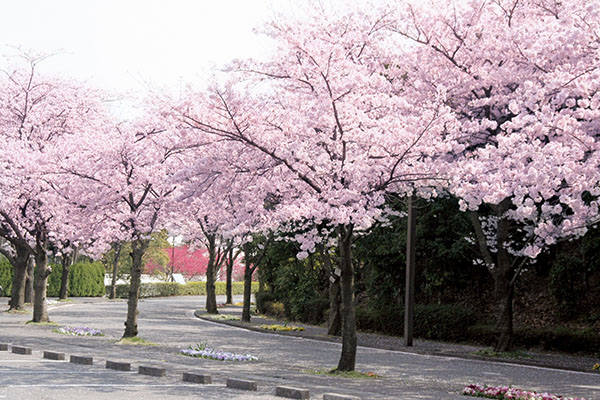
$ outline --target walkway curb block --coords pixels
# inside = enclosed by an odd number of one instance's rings
[[[53,360],[65,360],[65,353],[56,352],[48,351],[44,351],[43,354],[43,358]]]
[[[310,397],[309,390],[290,387],[282,386],[276,386],[275,396],[296,399],[309,399]]]
[[[189,373],[185,372],[184,374],[183,372],[183,381],[188,382],[202,384],[210,384],[212,383],[212,379],[211,375],[204,374],[198,373]]]
[[[0,343],[0,351],[8,351],[8,344]]]
[[[360,397],[344,395],[331,393],[324,393],[323,396],[323,400],[361,400],[361,398]]]
[[[226,386],[229,388],[241,390],[253,391],[257,391],[257,383],[258,382],[254,381],[235,379],[228,378],[226,382]]]
[[[27,347],[16,346],[12,346],[12,353],[23,355],[31,355],[32,353],[32,349]]]
[[[81,356],[71,355],[70,358],[70,362],[75,364],[88,365],[93,365],[93,357]]]
[[[110,361],[106,360],[106,368],[111,369],[123,371],[130,371],[131,369],[131,364],[126,362],[122,362]]]
[[[151,376],[162,377],[166,376],[166,369],[164,368],[155,367],[147,366],[139,366],[138,371],[139,374],[147,375]]]

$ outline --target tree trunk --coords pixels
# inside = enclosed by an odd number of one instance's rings
[[[496,325],[497,341],[494,347],[494,351],[501,352],[509,351],[512,349],[513,327],[513,307],[514,285],[511,285],[510,280],[505,274],[500,273],[494,275],[495,283],[495,294],[497,306],[497,321]]]
[[[232,285],[232,277],[234,261],[233,256],[233,246],[227,251],[226,266],[226,304],[233,304]]]
[[[342,327],[341,322],[340,291],[341,293],[340,278],[332,266],[331,259],[325,246],[321,245],[318,245],[318,250],[321,255],[321,261],[329,277],[329,289],[328,287],[329,301],[328,332],[326,334],[334,336],[340,336]]]
[[[498,337],[493,350],[503,352],[508,351],[512,348],[513,330],[513,308],[514,286],[516,278],[511,254],[506,250],[510,239],[509,234],[510,222],[504,215],[510,209],[511,200],[507,198],[496,205],[489,205],[498,219],[495,239],[497,250],[495,260],[487,244],[487,238],[482,228],[479,214],[475,212],[470,213],[471,221],[474,228],[478,245],[485,263],[490,271],[494,280],[496,309],[496,330]]]
[[[254,268],[250,266],[247,260],[244,271],[244,283],[243,304],[242,321],[246,322],[250,322],[251,317],[250,316],[251,292],[252,284],[252,275],[254,271]]]
[[[34,281],[35,261],[33,257],[29,256],[28,258],[26,275],[25,292],[25,303],[33,303],[34,295]]]
[[[339,238],[338,243],[340,255],[341,279],[341,306],[342,328],[342,353],[336,371],[353,371],[355,367],[357,344],[356,321],[354,299],[354,276],[351,247],[353,234],[353,225],[340,225],[339,230]]]
[[[116,285],[118,270],[120,254],[122,247],[122,243],[119,242],[115,244],[115,256],[114,256],[112,272],[110,292],[109,295],[109,299],[116,299]]]
[[[67,255],[63,255],[62,262],[62,269],[61,284],[59,298],[61,300],[66,300],[69,294],[69,281],[70,267],[72,264],[71,260],[71,256]]]
[[[46,297],[47,295],[47,281],[52,269],[48,266],[47,246],[44,233],[38,233],[38,237],[36,241],[35,258],[36,264],[34,276],[34,297],[33,322],[49,322]]]
[[[21,310],[24,308],[25,300],[26,274],[27,276],[28,261],[30,257],[29,252],[22,248],[16,247],[16,256],[14,257],[13,274],[10,305],[10,310]]]
[[[143,267],[142,259],[149,242],[147,239],[136,239],[131,242],[132,248],[131,256],[132,258],[132,265],[128,303],[128,309],[123,338],[134,337],[138,334],[137,320],[138,314],[138,302],[140,290],[142,269]]]
[[[210,234],[206,235],[208,244],[209,259],[206,272],[206,291],[207,295],[206,300],[206,309],[207,313],[212,314],[218,314],[216,299],[216,294],[215,287],[217,259],[216,239],[215,235]]]

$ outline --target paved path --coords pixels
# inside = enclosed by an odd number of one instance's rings
[[[126,302],[78,299],[74,302],[50,306],[50,318],[61,325],[94,327],[106,332],[104,337],[74,337],[52,333],[53,327],[24,325],[31,315],[0,313],[0,342],[32,347],[35,351],[29,356],[21,356],[4,351],[0,351],[0,399],[162,399],[274,399],[274,386],[282,385],[310,389],[311,399],[321,399],[324,392],[332,392],[356,396],[366,399],[469,399],[459,394],[464,385],[477,382],[513,386],[571,396],[582,396],[589,400],[600,399],[600,375],[596,374],[427,355],[358,347],[357,370],[382,375],[381,379],[349,379],[309,374],[307,370],[335,367],[342,347],[335,343],[250,331],[194,318],[193,312],[204,305],[204,297],[179,297],[174,298],[147,299],[140,302],[139,328],[140,336],[159,345],[155,346],[126,346],[112,343],[122,335],[126,311]],[[230,363],[179,356],[177,350],[206,341],[210,347],[237,353],[249,353],[260,358],[253,363]],[[62,361],[50,361],[42,358],[43,349],[71,354],[94,356],[94,366],[81,366]],[[226,378],[256,379],[259,389],[256,393],[225,388]],[[213,375],[213,385],[184,384],[181,380],[182,372],[201,371]],[[167,369],[167,377],[155,378],[137,374],[138,365],[160,366]],[[131,361],[133,372],[121,372],[104,369],[106,359]]]

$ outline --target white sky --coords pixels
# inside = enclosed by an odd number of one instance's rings
[[[146,84],[166,86],[177,92],[180,82],[193,82],[197,84],[211,76],[211,68],[222,66],[234,58],[259,57],[268,54],[268,39],[255,34],[251,31],[278,12],[288,13],[296,7],[296,0],[5,0],[0,3],[0,54],[15,53],[9,46],[20,46],[24,49],[61,54],[50,58],[42,64],[44,69],[80,79],[107,90],[128,91],[144,90]]]

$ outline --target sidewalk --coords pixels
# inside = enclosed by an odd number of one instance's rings
[[[419,354],[433,355],[500,362],[507,363],[583,372],[592,372],[592,368],[595,363],[600,362],[600,358],[584,355],[569,354],[557,352],[545,352],[534,350],[523,351],[523,357],[496,357],[480,355],[482,351],[491,351],[490,347],[466,344],[459,344],[417,339],[413,339],[413,347],[406,347],[402,337],[390,336],[372,333],[358,332],[358,346]],[[341,338],[327,335],[327,328],[296,322],[287,324],[304,328],[304,331],[287,331],[289,332],[267,330],[259,327],[264,324],[270,325],[274,324],[285,325],[288,321],[275,319],[264,315],[252,315],[250,323],[242,322],[238,320],[212,320],[205,310],[197,310],[195,313],[196,317],[214,322],[260,332],[266,332],[274,334],[307,338],[317,340],[341,343]],[[219,314],[230,315],[241,318],[242,312],[242,306],[227,305],[218,309]]]

